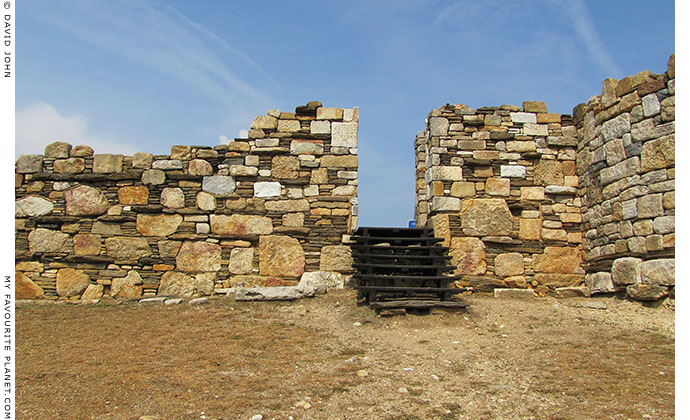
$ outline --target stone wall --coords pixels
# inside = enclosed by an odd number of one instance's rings
[[[675,244],[675,56],[670,57],[665,74],[659,75],[645,71],[621,80],[607,79],[603,82],[602,93],[577,106],[573,113],[580,135],[578,149],[577,172],[580,178],[579,194],[583,201],[583,248],[587,270],[587,285],[595,292],[626,291],[630,297],[645,300],[654,300],[674,292]]]
[[[47,146],[43,155],[23,155],[16,162],[16,251],[17,293],[19,298],[55,297],[97,299],[103,295],[126,299],[155,294],[184,296],[205,295],[243,283],[246,287],[295,285],[307,273],[324,272],[332,284],[344,282],[342,274],[352,272],[350,250],[342,241],[357,225],[358,160],[357,155],[358,109],[327,108],[315,101],[290,113],[273,110],[254,119],[247,138],[216,146],[173,146],[169,155],[137,153],[133,156],[95,153],[89,146],[56,142]]]
[[[419,133],[416,139],[417,196],[416,219],[419,226],[433,227],[436,236],[444,238],[444,245],[449,246],[453,264],[457,267],[455,274],[464,276],[460,284],[482,291],[508,287],[534,288],[540,295],[561,287],[579,286],[584,280],[584,271],[581,266],[581,200],[577,195],[578,178],[576,172],[577,130],[570,116],[549,112],[544,102],[524,102],[522,107],[505,105],[474,110],[464,105],[446,105],[430,112],[425,131]]]
[[[641,300],[655,300],[674,293],[675,211],[675,83],[674,56],[670,57],[666,74],[658,75],[646,71],[620,80],[608,79],[603,82],[603,93],[574,108],[573,116],[549,113],[543,102],[524,102],[521,106],[486,107],[474,110],[464,105],[446,105],[429,113],[425,129],[416,136],[416,191],[415,216],[418,226],[429,226],[450,248],[457,274],[464,276],[460,284],[480,290],[499,288],[532,288],[541,295],[566,287],[588,286],[568,293],[593,293],[626,292],[629,297]]]

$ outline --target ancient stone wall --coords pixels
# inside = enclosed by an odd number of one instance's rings
[[[16,251],[17,293],[19,298],[56,297],[95,299],[105,296],[132,298],[144,295],[204,295],[242,283],[246,286],[293,286],[308,273],[322,272],[332,284],[343,283],[342,273],[352,272],[350,248],[341,241],[357,224],[358,159],[357,155],[358,109],[327,108],[315,101],[290,113],[273,110],[254,119],[247,138],[216,146],[173,146],[169,155],[137,153],[133,156],[95,153],[89,146],[57,142],[47,146],[43,155],[23,155],[16,162]]]
[[[646,71],[620,80],[608,79],[603,82],[603,93],[574,108],[573,116],[549,113],[543,102],[524,102],[522,106],[487,107],[474,110],[464,105],[446,105],[431,112],[424,130],[416,136],[416,193],[415,216],[418,226],[429,226],[450,248],[457,275],[463,275],[462,285],[482,290],[497,288],[532,288],[540,294],[556,291],[564,293],[595,293],[624,292],[630,297],[641,300],[655,300],[674,293],[675,211],[675,58],[671,56],[666,74],[658,75]],[[557,290],[585,284],[585,288]]]
[[[670,56],[665,73],[660,75],[645,71],[621,80],[607,79],[603,82],[602,93],[577,106],[573,113],[580,135],[578,147],[577,171],[580,181],[579,193],[583,202],[583,248],[587,270],[587,285],[595,292],[626,291],[629,296],[643,300],[654,300],[674,292],[675,244],[675,56]]]
[[[444,238],[452,257],[452,264],[457,267],[455,274],[465,276],[459,284],[481,290],[510,287],[533,288],[542,294],[559,287],[579,286],[584,280],[579,245],[582,241],[580,208],[581,200],[577,195],[578,178],[575,169],[577,130],[569,115],[550,113],[543,102],[524,102],[522,107],[505,105],[474,110],[464,105],[447,105],[430,112],[426,127],[416,138],[417,189],[416,218],[418,225],[433,227],[436,236]]]

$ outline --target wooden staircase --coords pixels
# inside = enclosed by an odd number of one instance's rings
[[[447,264],[450,258],[447,247],[440,246],[441,239],[433,237],[431,230],[423,228],[394,228],[360,227],[352,237],[353,242],[351,245],[354,262],[356,284],[354,288],[358,290],[358,298],[374,309],[410,308],[426,309],[433,308],[462,308],[467,305],[463,302],[450,299],[454,295],[466,289],[450,287],[450,283],[461,278],[457,276],[450,276],[444,273],[452,272],[455,268]]]

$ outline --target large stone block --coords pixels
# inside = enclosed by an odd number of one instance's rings
[[[616,138],[622,138],[623,135],[630,132],[631,128],[631,119],[630,114],[624,113],[610,120],[604,122],[602,126],[602,133],[606,141],[612,140]]]
[[[541,124],[525,123],[523,126],[524,135],[529,136],[548,136],[548,124]]]
[[[524,257],[519,253],[505,253],[496,256],[494,260],[495,272],[496,276],[504,277],[521,275],[525,273],[524,264]]]
[[[294,155],[323,155],[324,150],[324,146],[323,141],[319,140],[299,140],[295,139],[290,144],[290,153]]]
[[[309,288],[313,288],[316,293],[325,293],[331,289],[342,289],[344,286],[344,278],[341,273],[333,272],[318,271],[316,272],[306,272],[301,277],[298,287]]]
[[[141,257],[145,257],[151,255],[151,250],[147,240],[145,238],[131,237],[114,237],[105,239],[106,254],[111,257],[115,257],[116,261],[127,262],[136,262]]]
[[[282,187],[279,182],[257,182],[253,184],[254,192],[254,197],[276,197],[281,195],[281,191]]]
[[[21,155],[16,162],[16,171],[21,174],[30,173],[42,172],[43,168],[43,155]]]
[[[635,175],[640,173],[640,159],[636,156],[618,163],[611,167],[603,168],[600,172],[600,181],[602,185],[606,185],[618,180]]]
[[[534,168],[534,180],[535,184],[544,186],[553,185],[564,185],[564,180],[563,163],[553,160],[541,159]]]
[[[585,281],[585,285],[590,289],[591,293],[607,293],[614,292],[615,288],[612,279],[612,275],[607,272],[598,272],[596,273],[591,273],[586,275]]]
[[[167,187],[162,190],[160,198],[160,202],[164,207],[173,208],[185,208],[185,202],[184,193],[181,188],[173,187]]]
[[[144,236],[155,236],[166,237],[176,232],[183,220],[183,216],[176,214],[147,214],[141,213],[137,215],[136,226],[137,231]]]
[[[326,245],[321,248],[321,252],[319,270],[321,271],[344,272],[353,272],[353,262],[352,253],[350,247],[345,245]]]
[[[663,194],[659,193],[657,194],[653,194],[642,196],[637,199],[637,214],[639,219],[646,218],[652,218],[663,215]]]
[[[31,231],[28,236],[29,246],[30,252],[37,253],[66,253],[70,251],[67,248],[69,237],[69,235],[61,232],[43,228],[38,228]]]
[[[537,124],[537,116],[535,113],[519,112],[511,112],[510,115],[512,122],[517,123],[530,123]]]
[[[15,217],[33,217],[46,215],[51,213],[54,208],[53,202],[40,196],[28,196],[15,202]]]
[[[533,219],[521,218],[519,224],[519,238],[525,240],[540,240],[541,236],[542,220],[539,218]]]
[[[540,285],[552,288],[567,287],[576,287],[582,285],[586,276],[579,274],[544,273],[535,273],[534,280]]]
[[[279,235],[261,236],[259,242],[259,271],[261,275],[284,277],[300,277],[304,271],[305,263],[305,256],[303,248],[297,239],[291,237]]]
[[[652,170],[669,168],[675,166],[675,135],[668,135],[658,139],[646,141],[643,145],[641,153],[641,168],[643,172],[653,171]]]
[[[476,194],[474,182],[453,182],[450,193],[454,197],[471,197]]]
[[[190,275],[179,272],[169,271],[164,273],[161,279],[157,295],[168,296],[189,297],[193,296],[196,290],[196,279]]]
[[[117,173],[122,171],[123,163],[123,155],[117,154],[95,154],[93,160],[93,173]]]
[[[508,178],[520,178],[524,179],[526,176],[526,168],[521,165],[501,165],[500,168],[501,173],[501,177]]]
[[[49,144],[45,147],[44,154],[46,158],[68,158],[72,147],[69,143],[63,142],[54,142]]]
[[[455,275],[482,275],[486,273],[487,269],[485,247],[484,243],[480,239],[471,237],[453,237],[451,241],[449,252],[452,258],[451,264],[456,267]]]
[[[93,156],[94,152],[93,148],[89,146],[85,145],[78,145],[73,148],[70,152],[70,157],[89,157]]]
[[[497,236],[510,235],[513,229],[513,217],[504,199],[463,199],[460,212],[463,234],[471,236]]]
[[[520,200],[544,200],[545,195],[544,194],[544,187],[520,187]]]
[[[211,231],[216,234],[241,236],[254,235],[267,235],[273,233],[273,225],[270,217],[247,215],[233,214],[231,215],[210,215]]]
[[[229,272],[233,274],[246,274],[251,273],[253,268],[254,252],[253,248],[234,248],[231,252],[228,267]]]
[[[493,196],[510,196],[510,179],[498,178],[490,178],[486,180],[485,186],[485,190],[486,194]]]
[[[166,178],[165,171],[158,169],[149,169],[144,171],[143,171],[141,179],[143,184],[159,185],[164,183]]]
[[[95,216],[105,214],[109,206],[108,201],[104,193],[97,188],[84,185],[80,185],[65,192],[65,198],[66,214],[74,216]]]
[[[461,208],[461,201],[459,198],[449,197],[432,197],[431,210],[436,211],[459,211]]]
[[[198,208],[205,211],[213,211],[216,209],[217,205],[215,197],[211,194],[203,191],[197,194],[196,199],[196,203]]]
[[[56,173],[80,173],[84,171],[85,167],[85,163],[84,159],[80,158],[70,158],[66,159],[59,159],[53,162],[53,171]]]
[[[158,244],[159,255],[163,258],[176,258],[177,255],[181,246],[181,242],[177,241],[167,240],[160,240]]]
[[[130,270],[125,278],[115,278],[112,280],[110,293],[113,298],[130,299],[140,297],[142,294],[143,286],[143,280],[139,273],[135,270]]]
[[[356,168],[358,165],[357,155],[346,155],[340,156],[328,155],[324,155],[321,159],[321,168]]]
[[[118,199],[119,203],[123,205],[127,205],[148,204],[149,196],[149,191],[147,187],[143,186],[128,186],[122,187],[118,190]]]
[[[101,235],[97,234],[84,233],[80,233],[73,236],[73,242],[75,255],[99,255],[101,250]]]
[[[431,117],[429,121],[429,127],[431,136],[448,136],[449,123],[448,119],[441,117]]]
[[[644,261],[640,265],[640,273],[641,283],[646,284],[652,284],[666,286],[675,286],[675,259],[671,258],[672,259],[660,259]]]
[[[65,297],[80,296],[89,285],[90,283],[89,276],[81,270],[70,268],[62,268],[58,270],[56,280],[56,289],[58,296]]]
[[[21,272],[17,271],[15,273],[15,299],[38,299],[43,297],[44,293],[43,289],[35,283],[27,276]]]
[[[207,176],[203,177],[202,186],[202,190],[212,194],[216,197],[226,197],[230,196],[235,192],[236,186],[234,178],[230,176],[225,176],[218,175],[214,176]]]
[[[150,169],[153,161],[153,155],[149,153],[134,153],[132,161],[132,167],[139,169]]]
[[[581,251],[577,248],[571,247],[560,247],[546,246],[543,254],[535,254],[533,257],[533,267],[535,272],[548,273],[561,273],[565,274],[576,273],[580,270],[580,265],[582,261]],[[569,286],[564,284],[562,287]]]
[[[431,168],[431,181],[458,181],[462,180],[462,168],[455,166],[437,166]]]
[[[202,159],[194,159],[189,161],[188,168],[188,172],[190,175],[209,176],[213,174],[213,168],[211,164],[207,161]]]
[[[331,147],[345,147],[352,148],[357,147],[358,123],[354,122],[334,122],[332,125],[332,130]]]
[[[309,211],[310,207],[309,201],[305,199],[296,199],[294,200],[273,200],[265,202],[265,209],[268,211],[273,211],[286,213],[289,212],[296,212]]]
[[[251,128],[256,129],[278,129],[278,118],[272,116],[266,115],[261,115],[255,117],[251,125]]]
[[[176,260],[177,269],[186,272],[206,272],[219,271],[221,268],[221,247],[217,244],[207,242],[199,241],[194,242],[186,241],[182,245],[177,255]]]
[[[652,284],[638,284],[640,283],[631,285],[626,288],[627,297],[634,300],[643,301],[656,301],[668,296],[668,289],[663,286]]]
[[[276,178],[281,179],[295,179],[298,177],[300,165],[298,157],[286,156],[276,156],[272,158],[271,167],[271,175]]]

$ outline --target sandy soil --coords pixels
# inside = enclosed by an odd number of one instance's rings
[[[217,298],[202,306],[125,303],[118,305],[19,304],[17,311],[17,419],[138,419],[144,415],[154,419],[248,419],[261,414],[266,419],[667,419],[674,419],[674,309],[668,304],[656,309],[613,298],[499,300],[486,296],[463,296],[469,307],[466,312],[380,317],[367,307],[356,307],[354,291],[345,290],[295,302],[238,302]],[[607,309],[588,308],[593,301]]]

